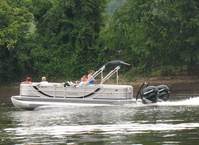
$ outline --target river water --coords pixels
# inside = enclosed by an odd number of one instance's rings
[[[79,145],[136,145],[176,145],[180,144],[189,145],[199,144],[199,97],[190,98],[190,99],[177,100],[148,106],[140,104],[119,106],[70,106],[62,108],[53,108],[45,107],[39,108],[33,111],[29,111],[19,110],[11,105],[9,94],[4,93],[0,100],[0,144],[4,145],[17,144],[32,145],[47,144],[54,145],[58,144]]]

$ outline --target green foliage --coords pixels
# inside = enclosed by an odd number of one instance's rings
[[[127,0],[109,0],[109,3],[107,5],[106,10],[108,14],[113,15],[115,11],[123,5],[126,1]]]
[[[65,76],[68,78],[76,77],[83,73],[90,68],[94,67],[96,63],[97,51],[95,48],[96,44],[96,40],[99,34],[100,28],[102,22],[101,17],[101,13],[103,10],[104,5],[104,1],[92,0],[81,1],[79,0],[62,0],[56,1],[52,4],[46,4],[51,6],[47,11],[39,16],[37,13],[37,18],[39,22],[37,29],[38,29],[38,34],[36,39],[39,41],[40,47],[38,48],[33,48],[33,54],[35,65],[39,74],[43,74],[45,72],[50,75]],[[37,4],[33,6],[38,8]],[[39,54],[37,50],[40,50]],[[41,10],[36,9],[40,12]],[[42,3],[38,3],[40,5]]]
[[[71,79],[79,77],[89,69],[94,69],[108,60],[119,59],[127,61],[133,65],[132,71],[136,74],[169,75],[177,74],[182,71],[197,72],[199,56],[199,2],[196,0],[104,0],[19,0],[15,1],[11,0],[1,0],[0,9],[0,83],[12,80],[20,80],[23,75],[33,75],[37,77],[44,75],[55,79],[60,78]]]
[[[9,1],[5,0],[2,0],[0,4],[0,77],[0,82],[7,81],[10,79],[18,78],[16,77],[20,74],[19,71],[20,71],[18,65],[19,58],[18,57],[18,51],[20,43],[29,37],[30,33],[30,27],[32,23],[32,19],[33,17],[31,13],[25,9],[23,8],[18,7]]]
[[[199,40],[198,33],[199,29],[198,25],[199,19],[199,2],[196,0],[189,0],[191,1],[183,0],[149,0],[127,0],[124,6],[119,9],[113,16],[113,17],[105,27],[102,33],[100,44],[104,46],[105,51],[109,52],[113,58],[121,58],[127,60],[133,64],[138,69],[142,69],[144,73],[148,73],[154,70],[158,69],[162,70],[164,74],[169,71],[171,67],[165,67],[168,66],[172,66],[172,69],[187,66],[188,70],[189,71],[193,72],[198,63],[199,57],[199,51],[198,44]]]
[[[6,80],[19,77],[23,75],[29,75],[33,74],[37,76],[44,75],[57,77],[72,78],[86,72],[90,68],[95,67],[97,60],[98,49],[96,49],[96,40],[97,40],[102,22],[102,17],[101,15],[105,5],[105,0],[87,0],[83,1],[79,0],[23,0],[19,1],[3,0],[0,5],[0,15],[1,19],[0,24],[0,34],[1,58],[0,71],[2,78],[0,82],[6,81]]]

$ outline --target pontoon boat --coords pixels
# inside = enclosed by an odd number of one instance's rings
[[[119,85],[118,82],[119,78],[118,73],[122,65],[130,66],[131,65],[122,61],[110,61],[104,65],[98,70],[92,74],[92,79],[95,79],[100,76],[100,82],[97,84],[91,84],[79,86],[78,84],[70,83],[72,82],[62,83],[41,82],[23,83],[20,84],[20,95],[11,97],[12,102],[17,108],[27,109],[31,110],[41,106],[59,106],[71,104],[96,105],[112,105],[131,104],[135,104],[137,100],[141,100],[145,103],[149,103],[145,100],[151,101],[147,94],[155,93],[155,98],[157,98],[158,89],[145,89],[145,91],[139,91],[142,97],[140,97],[141,99],[133,97],[133,87],[130,85]],[[112,64],[117,64],[108,74],[104,76],[103,73],[106,67]],[[116,74],[116,84],[105,84],[105,82],[111,78],[111,77]],[[151,103],[158,101],[157,99],[154,99],[154,95]],[[165,93],[165,88],[163,90]]]

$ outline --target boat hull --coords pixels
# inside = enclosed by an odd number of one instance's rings
[[[39,107],[46,106],[62,107],[65,106],[74,105],[83,106],[81,105],[88,106],[98,106],[115,105],[120,105],[136,103],[136,101],[135,99],[121,100],[116,100],[94,99],[83,99],[59,98],[46,98],[38,97],[20,96],[13,96],[12,95],[11,100],[15,107],[28,110],[32,110]]]
[[[69,104],[89,105],[112,105],[125,104],[135,102],[135,100],[133,97],[133,87],[128,85],[107,85],[103,84],[88,86],[79,87],[71,86],[64,86],[64,84],[60,83],[46,83],[44,84],[40,83],[36,83],[26,84],[22,83],[21,85],[20,83],[20,94],[17,96],[12,96],[11,98],[12,102],[16,107],[24,109],[30,109],[28,110],[34,109],[41,106],[65,106]]]

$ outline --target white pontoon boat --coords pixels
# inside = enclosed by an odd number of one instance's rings
[[[118,78],[118,72],[120,69],[121,65],[130,65],[122,61],[110,61],[103,66],[92,75],[92,79],[94,79],[98,76],[101,76],[100,82],[98,84],[86,85],[79,86],[78,84],[68,83],[59,83],[43,82],[21,83],[20,86],[20,95],[11,97],[12,102],[15,106],[19,108],[32,110],[38,107],[43,106],[59,106],[72,104],[89,105],[114,105],[129,104],[136,103],[137,100],[142,100],[143,103],[152,103],[156,102],[162,98],[160,96],[164,96],[163,100],[168,100],[168,91],[167,86],[159,87],[160,91],[158,92],[159,88],[148,86],[150,87],[142,87],[139,92],[136,98],[133,98],[133,87],[129,85],[118,85],[119,76]],[[106,67],[111,64],[117,65],[105,76],[102,75]],[[111,77],[116,74],[116,81],[117,81],[115,85],[111,84],[104,84],[107,80],[111,78]],[[160,90],[163,94],[161,95]],[[158,93],[159,97],[157,99]]]

